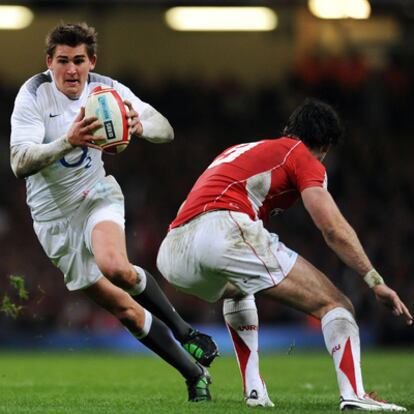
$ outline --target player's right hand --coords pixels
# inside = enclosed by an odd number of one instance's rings
[[[69,130],[67,134],[67,138],[69,143],[74,147],[82,146],[86,146],[94,148],[101,150],[99,146],[95,145],[93,141],[103,139],[105,138],[101,136],[96,136],[92,133],[101,127],[102,127],[102,123],[98,121],[97,117],[85,117],[85,109],[83,106],[80,111]]]
[[[372,287],[378,301],[382,303],[386,306],[392,309],[393,314],[397,316],[401,316],[405,318],[407,325],[413,325],[413,317],[410,312],[406,306],[399,297],[397,293],[385,284],[381,284],[374,287]]]

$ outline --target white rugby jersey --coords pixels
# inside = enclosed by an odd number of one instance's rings
[[[129,100],[143,122],[146,113],[153,111],[152,107],[135,96],[129,88],[111,78],[93,73],[89,73],[89,78],[81,95],[78,99],[72,100],[58,90],[53,78],[52,72],[48,70],[32,77],[23,84],[17,95],[11,119],[11,147],[26,144],[33,144],[49,143],[66,134],[80,110],[85,105],[88,94],[97,86],[104,85],[115,88],[123,99]],[[26,178],[27,200],[33,219],[37,221],[53,220],[67,216],[77,208],[85,193],[89,191],[99,179],[105,176],[101,151],[89,147],[79,148],[73,150],[62,158],[38,172]]]

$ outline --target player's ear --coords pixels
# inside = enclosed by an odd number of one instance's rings
[[[51,65],[52,63],[53,57],[49,55],[47,55],[46,58],[46,62],[48,69],[51,69]]]
[[[92,70],[95,68],[96,64],[97,57],[98,56],[94,55],[89,59],[90,61],[89,69]]]

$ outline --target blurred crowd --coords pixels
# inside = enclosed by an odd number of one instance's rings
[[[414,131],[411,100],[414,95],[414,72],[410,63],[392,55],[384,68],[375,70],[367,66],[363,57],[355,53],[345,57],[307,56],[297,62],[293,71],[283,82],[253,87],[245,85],[235,78],[223,78],[213,83],[199,79],[165,79],[156,86],[150,87],[130,74],[118,74],[117,78],[129,86],[144,100],[149,102],[169,119],[175,129],[176,141],[167,145],[153,145],[144,141],[133,142],[125,152],[117,156],[105,156],[107,172],[115,176],[123,188],[126,200],[126,229],[128,250],[131,261],[151,271],[158,280],[177,309],[185,318],[195,323],[222,323],[221,304],[207,304],[176,291],[161,278],[155,267],[157,250],[170,222],[195,180],[217,154],[230,145],[266,138],[278,137],[291,110],[307,96],[317,97],[334,105],[343,119],[346,132],[344,142],[330,153],[326,162],[329,180],[329,188],[345,215],[356,230],[370,258],[389,284],[398,291],[410,308],[414,312],[414,279],[410,274],[414,261],[411,249],[414,244],[414,194],[412,158],[414,146],[412,138]],[[0,84],[2,110],[0,118],[1,147],[0,160],[2,196],[0,200],[0,247],[2,254],[0,265],[0,301],[6,295],[23,306],[16,320],[0,312],[0,341],[5,332],[40,332],[52,329],[107,330],[120,328],[114,319],[78,293],[69,293],[64,286],[62,276],[47,259],[35,237],[29,212],[26,206],[24,181],[14,178],[9,167],[9,120],[16,91]],[[325,245],[320,234],[299,201],[296,206],[271,220],[267,227],[279,234],[282,241],[323,270],[354,302],[358,321],[376,330],[382,343],[402,343],[414,339],[413,332],[379,306],[368,288],[355,274],[347,269]],[[315,322],[295,311],[259,297],[258,304],[263,325],[293,323],[315,326]],[[29,294],[29,300],[20,299],[9,278],[12,274],[23,277]]]

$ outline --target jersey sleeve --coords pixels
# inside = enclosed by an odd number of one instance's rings
[[[42,143],[45,135],[45,126],[37,104],[34,98],[24,85],[20,90],[16,98],[13,111],[11,118],[11,136],[10,145],[12,146],[24,144],[38,144]]]
[[[306,147],[302,144],[295,150],[289,158],[287,165],[288,174],[294,186],[301,192],[305,189],[311,187],[319,187],[327,189],[327,175],[326,170],[322,163],[314,157]]]

